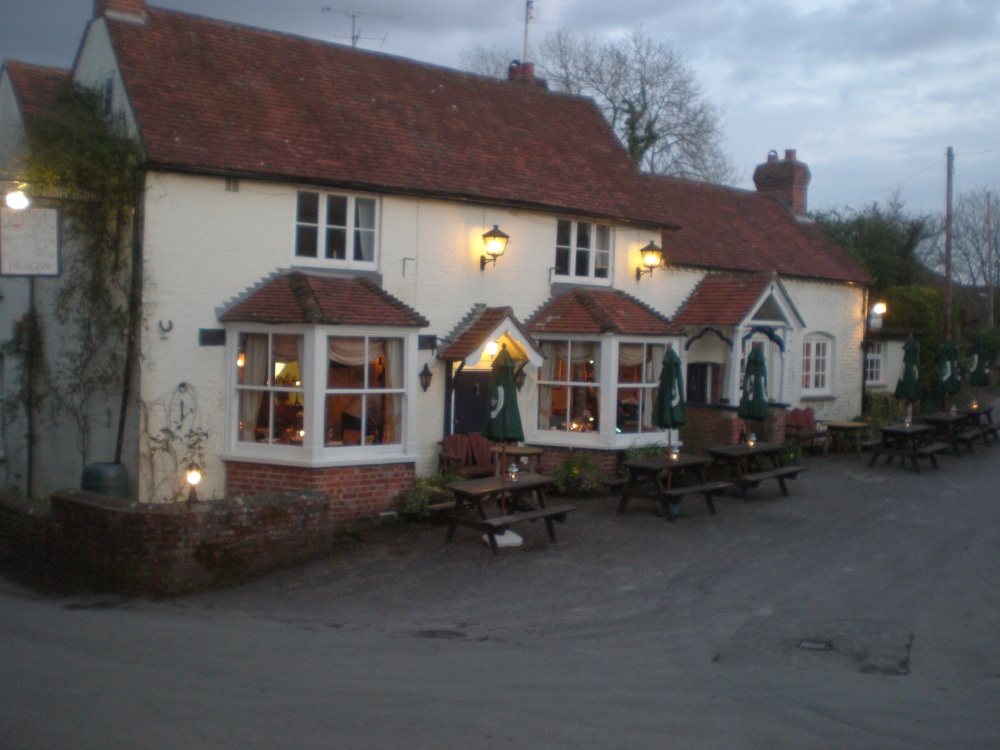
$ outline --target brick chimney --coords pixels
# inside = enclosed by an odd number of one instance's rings
[[[543,88],[547,88],[546,80],[535,77],[535,67],[534,63],[515,60],[510,63],[508,70],[508,80],[511,82]]]
[[[779,159],[777,152],[772,150],[768,155],[767,162],[756,167],[753,178],[757,191],[763,194],[773,194],[787,204],[796,215],[804,215],[807,210],[807,190],[811,177],[810,170],[806,164],[797,160],[795,149],[786,149],[784,159]]]
[[[122,19],[141,21],[145,19],[146,5],[145,0],[94,0],[93,13],[94,20],[106,15]]]

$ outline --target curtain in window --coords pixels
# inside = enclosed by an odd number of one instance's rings
[[[375,201],[370,199],[356,199],[355,204],[356,209],[355,222],[355,260],[370,261],[374,260]]]
[[[263,334],[251,334],[244,337],[244,351],[243,384],[247,386],[264,386],[267,380],[268,360],[268,336]],[[256,441],[256,427],[264,392],[260,390],[240,390],[240,402],[241,420],[240,441]]]
[[[390,389],[402,389],[404,385],[404,348],[402,339],[386,339],[384,343],[385,355],[385,377],[386,387]],[[386,407],[383,411],[385,418],[383,429],[383,443],[400,443],[401,416],[403,398],[400,394],[383,395],[387,402]]]

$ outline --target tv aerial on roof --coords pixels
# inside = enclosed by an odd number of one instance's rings
[[[342,13],[351,19],[351,33],[350,37],[352,47],[357,47],[358,40],[380,40],[380,48],[384,43],[387,37],[388,32],[381,37],[363,37],[361,29],[357,22],[358,18],[367,17],[371,17],[393,19],[401,19],[401,16],[389,14],[340,9],[325,6],[321,8],[321,12],[325,12]],[[337,39],[343,39],[349,37],[333,37]]]

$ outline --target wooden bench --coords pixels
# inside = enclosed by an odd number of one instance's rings
[[[712,515],[716,515],[713,496],[733,487],[733,483],[728,481],[715,481],[701,484],[675,487],[663,491],[659,494],[665,500],[675,500],[689,494],[703,494],[709,510]],[[669,502],[660,502],[668,521],[673,522],[674,518]]]
[[[777,480],[783,495],[788,496],[788,490],[785,479],[796,479],[799,473],[806,468],[798,465],[791,465],[767,470],[757,471],[738,476],[733,479],[740,485],[742,498],[749,503],[749,486],[755,486],[766,479],[773,479]]]
[[[491,548],[494,554],[498,554],[499,547],[496,540],[496,535],[503,532],[515,524],[529,521],[544,520],[550,541],[557,542],[553,521],[564,521],[568,513],[577,510],[576,506],[566,504],[510,513],[500,516],[482,519],[464,516],[455,513],[448,516],[449,528],[446,538],[446,542],[452,542],[457,525],[465,526],[487,534]]]
[[[961,443],[965,445],[970,453],[973,452],[973,443],[975,440],[982,439],[985,446],[987,443],[986,435],[988,431],[982,427],[977,426],[965,430],[954,437],[957,451],[957,444]]]
[[[810,406],[804,409],[793,409],[786,416],[785,428],[787,433],[795,440],[798,445],[804,449],[811,448],[821,448],[825,456],[827,454],[831,440],[831,436],[827,431],[818,429],[816,424],[814,412]]]
[[[915,455],[913,460],[915,470],[919,472],[919,467],[916,458],[925,458],[929,459],[933,468],[939,468],[936,457],[937,454],[947,451],[952,447],[946,442],[935,442],[918,447],[915,451]]]

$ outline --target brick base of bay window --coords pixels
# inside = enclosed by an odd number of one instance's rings
[[[326,493],[335,504],[337,521],[351,521],[376,517],[379,513],[398,509],[398,495],[415,483],[415,469],[412,463],[323,468],[319,469],[237,462],[226,462],[226,496],[255,495],[277,492],[293,492],[307,490],[317,490]]]
[[[545,453],[540,457],[539,469],[542,474],[552,474],[570,454],[579,455],[584,454],[597,463],[600,475],[608,477],[616,474],[623,454],[622,450],[596,450],[550,446],[544,446]]]

